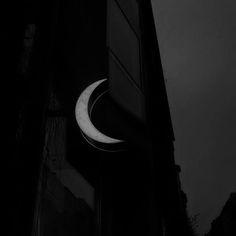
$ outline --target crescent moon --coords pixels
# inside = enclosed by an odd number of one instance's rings
[[[88,138],[100,143],[109,144],[115,144],[123,142],[123,140],[116,139],[108,136],[104,134],[95,127],[92,122],[90,118],[89,103],[91,96],[96,88],[102,83],[108,79],[103,79],[95,82],[90,85],[82,92],[77,101],[75,109],[75,114],[77,122],[82,132],[82,134],[86,135]],[[95,104],[93,103],[92,107]]]

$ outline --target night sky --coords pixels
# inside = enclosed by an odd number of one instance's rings
[[[175,155],[176,163],[180,165],[182,170],[181,175],[182,186],[188,197],[188,208],[190,215],[199,214],[199,224],[198,231],[201,235],[209,230],[211,221],[218,216],[230,193],[236,190],[236,0],[152,0],[154,14],[163,66],[172,118],[176,138],[175,145]]]

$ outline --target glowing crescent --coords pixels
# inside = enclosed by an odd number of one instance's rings
[[[97,81],[88,86],[80,95],[76,104],[75,113],[77,122],[80,128],[84,134],[93,140],[94,140],[101,143],[110,144],[120,143],[124,141],[121,140],[112,138],[104,134],[97,129],[93,124],[90,119],[88,106],[90,98],[93,92],[100,84],[106,80],[107,79],[103,79],[98,81]]]

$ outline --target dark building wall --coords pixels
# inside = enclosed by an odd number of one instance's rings
[[[97,181],[101,180],[103,185],[102,194],[103,199],[102,208],[103,231],[106,235],[111,229],[114,235],[118,235],[119,233],[128,234],[139,231],[145,232],[147,229],[147,210],[141,202],[149,202],[145,195],[146,191],[145,183],[148,181],[147,165],[144,151],[137,147],[131,148],[125,152],[119,153],[112,153],[102,152],[91,147],[82,137],[74,116],[74,108],[79,95],[90,83],[108,76],[108,58],[106,40],[106,1],[97,3],[96,2],[66,1],[61,6],[58,27],[56,56],[57,66],[54,82],[55,89],[66,115],[68,119],[67,155],[68,159],[76,168],[96,189],[100,188]],[[109,221],[112,216],[113,228],[109,229],[110,225]]]
[[[101,1],[97,2],[91,1],[67,1],[61,3],[59,13],[56,37],[55,62],[55,77],[53,83],[54,88],[62,107],[63,112],[68,121],[68,137],[67,142],[68,146],[67,153],[69,161],[82,171],[91,181],[95,181],[96,177],[92,177],[96,171],[97,161],[98,158],[94,158],[96,151],[91,148],[82,137],[77,123],[75,119],[75,106],[78,98],[82,91],[91,83],[97,80],[102,79],[107,77],[108,66],[107,62],[106,41],[106,1]]]
[[[67,121],[67,159],[95,188],[97,198],[103,197],[102,209],[103,230],[104,234],[114,233],[114,235],[125,234],[129,235],[135,232],[151,233],[149,234],[161,233],[161,215],[166,213],[173,225],[179,211],[178,204],[178,187],[173,152],[173,134],[158,48],[153,19],[151,15],[151,6],[149,1],[139,1],[140,7],[140,29],[142,64],[141,82],[145,99],[147,123],[141,126],[139,122],[132,130],[143,130],[137,134],[144,139],[138,142],[130,142],[130,146],[123,152],[117,153],[102,152],[90,146],[83,138],[75,119],[75,105],[79,95],[90,83],[108,76],[107,23],[107,1],[81,1],[72,0],[68,1],[40,1],[40,11],[34,17],[36,28],[34,47],[27,76],[22,75],[25,81],[23,87],[26,93],[23,97],[25,104],[23,109],[24,121],[24,134],[21,139],[17,156],[20,157],[22,168],[15,172],[20,175],[19,182],[23,183],[23,188],[16,194],[22,194],[18,204],[21,208],[17,214],[19,217],[24,207],[28,228],[25,224],[26,220],[23,218],[18,222],[19,230],[26,230],[30,232],[35,199],[35,195],[42,155],[44,140],[45,121],[48,115],[49,92],[54,91],[61,105],[59,112]],[[128,127],[136,121],[128,116],[122,108],[117,108],[129,121],[123,127]],[[133,18],[137,15],[136,11],[131,11],[130,19],[138,29],[138,25]],[[119,1],[127,10],[132,6],[124,1]],[[135,132],[128,137],[136,136]],[[101,181],[104,186],[101,190]],[[176,213],[172,215],[173,208]],[[109,104],[105,109],[109,109]],[[31,180],[27,179],[31,175]]]
[[[5,24],[8,31],[9,40],[5,46],[9,59],[5,61],[6,65],[5,67],[8,78],[9,86],[13,87],[14,95],[16,99],[16,107],[13,108],[8,99],[8,107],[15,112],[15,127],[16,140],[10,139],[10,154],[7,158],[7,188],[6,188],[8,207],[7,219],[10,224],[8,231],[9,235],[31,235],[38,181],[41,162],[44,138],[44,127],[45,113],[50,85],[51,77],[51,63],[54,19],[54,1],[25,1],[18,3],[18,7],[10,7],[6,12],[12,19]],[[16,144],[13,151],[12,144]],[[10,117],[11,112],[7,114]]]

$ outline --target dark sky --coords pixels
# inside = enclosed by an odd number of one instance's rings
[[[161,54],[170,106],[176,139],[175,144],[175,156],[177,164],[181,165],[182,170],[181,175],[182,186],[188,197],[188,207],[190,214],[199,214],[199,230],[200,234],[209,230],[210,223],[220,212],[230,193],[236,190],[236,0],[152,0]]]

